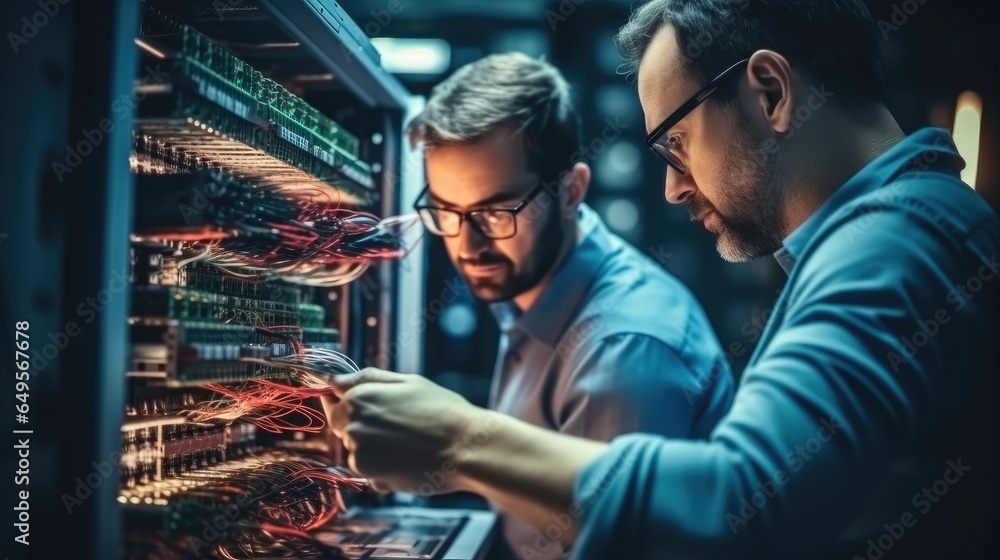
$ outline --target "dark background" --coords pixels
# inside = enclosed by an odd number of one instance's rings
[[[713,237],[689,219],[685,208],[668,206],[663,199],[664,165],[643,147],[644,125],[633,82],[616,72],[621,62],[611,40],[637,2],[618,0],[502,0],[344,0],[340,2],[363,30],[373,37],[445,39],[451,46],[451,69],[436,76],[399,75],[412,93],[427,96],[433,86],[459,67],[491,53],[518,51],[546,58],[562,70],[572,86],[583,123],[585,145],[600,136],[610,118],[627,126],[619,139],[587,158],[595,173],[588,200],[616,231],[687,284],[704,306],[726,352],[733,357],[733,373],[739,377],[755,345],[757,334],[784,281],[784,274],[771,257],[744,264],[728,264],[717,255]],[[978,190],[997,209],[1000,198],[997,163],[998,141],[996,25],[981,3],[965,0],[869,0],[875,19],[892,23],[894,8],[914,12],[883,41],[884,71],[890,94],[890,108],[907,134],[925,126],[952,127],[957,97],[962,91],[976,91],[984,103]],[[466,295],[428,320],[424,373],[443,384],[455,388],[477,403],[484,404],[496,352],[497,330],[489,311]],[[428,242],[427,302],[441,298],[447,280],[457,280],[439,239]]]
[[[92,128],[115,95],[130,90],[132,78],[143,72],[134,66],[135,50],[118,48],[132,43],[142,3],[116,0],[58,1],[68,15],[55,17],[21,54],[6,50],[1,67],[7,76],[3,96],[8,134],[0,157],[6,181],[0,191],[0,295],[0,315],[8,326],[23,318],[31,319],[33,333],[44,345],[77,313],[75,305],[105,288],[104,274],[125,267],[128,228],[135,192],[123,170],[131,140],[124,126],[64,183],[57,182],[48,164],[62,157],[62,147],[84,127]],[[443,38],[451,44],[451,69],[436,76],[399,76],[411,92],[423,95],[454,69],[490,53],[518,50],[553,61],[573,84],[587,143],[600,136],[608,118],[624,124],[624,135],[588,158],[596,173],[589,200],[612,227],[688,285],[706,309],[722,344],[734,357],[734,373],[739,376],[757,340],[753,336],[785,279],[772,258],[741,265],[726,264],[716,253],[712,236],[688,220],[685,209],[667,205],[662,199],[663,164],[642,146],[643,122],[633,85],[616,72],[620,62],[611,40],[636,2],[619,0],[347,0],[342,3],[363,30],[373,37]],[[32,410],[45,420],[32,444],[32,540],[36,551],[72,549],[75,553],[45,557],[88,557],[89,552],[116,542],[121,513],[113,500],[113,481],[103,479],[99,494],[68,520],[59,495],[73,490],[74,480],[108,464],[108,449],[119,449],[121,358],[126,355],[126,297],[115,298],[101,318],[64,350],[50,370],[32,378]],[[985,104],[978,190],[998,207],[996,25],[991,11],[970,0],[871,0],[876,19],[888,19],[904,5],[915,13],[883,42],[891,109],[907,133],[929,124],[950,128],[957,96],[968,89],[980,93]],[[427,323],[424,373],[484,404],[496,349],[496,326],[485,308],[466,298],[434,311],[456,279],[439,240],[428,241]],[[7,32],[18,31],[20,17],[38,10],[38,0],[0,2]],[[252,37],[254,30],[245,22],[220,21],[213,9],[208,22]],[[298,68],[282,63],[269,69],[277,73]],[[377,295],[379,285],[359,287]],[[14,454],[3,469],[13,473]],[[223,6],[241,3],[217,0]]]

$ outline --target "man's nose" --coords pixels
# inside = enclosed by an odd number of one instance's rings
[[[695,184],[691,177],[690,172],[683,174],[671,167],[668,166],[665,179],[665,198],[668,203],[675,205],[685,204],[695,193],[696,189]]]
[[[481,234],[477,228],[467,221],[464,220],[460,226],[459,239],[459,258],[463,260],[469,260],[474,261],[479,260],[480,255],[486,252],[492,244],[492,240]]]

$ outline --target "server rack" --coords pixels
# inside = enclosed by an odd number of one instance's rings
[[[30,430],[31,462],[30,483],[22,486],[5,484],[10,496],[23,489],[30,492],[30,546],[11,549],[12,557],[55,558],[117,558],[122,549],[122,511],[118,502],[120,431],[124,419],[130,289],[120,287],[130,268],[130,242],[135,204],[142,203],[128,165],[137,106],[128,102],[143,71],[136,42],[147,2],[124,0],[95,0],[84,3],[55,0],[51,2],[21,1],[3,3],[3,22],[27,22],[19,31],[26,40],[4,53],[4,72],[13,83],[3,89],[3,112],[11,134],[0,158],[5,171],[0,248],[3,268],[1,317],[5,326],[29,320],[36,353],[30,381],[30,420],[19,428]],[[368,161],[375,164],[380,216],[399,213],[401,186],[412,192],[419,163],[403,164],[402,119],[412,100],[398,81],[381,69],[364,34],[333,0],[216,0],[212,2],[177,2],[171,7],[191,17],[190,24],[211,29],[235,28],[265,19],[294,43],[297,57],[307,56],[333,76],[333,96],[351,97],[358,122],[369,123],[361,138]],[[411,306],[423,293],[419,284],[400,286],[397,267],[382,264],[369,271],[363,281],[339,289],[336,293],[346,352],[369,365],[418,367],[420,343],[410,343],[394,351],[385,351],[403,327],[393,309],[403,300]],[[404,273],[409,280],[420,279],[421,258],[415,258]],[[8,464],[8,473],[16,469],[16,455]],[[81,162],[69,159],[74,149]],[[123,99],[129,110],[119,112]]]

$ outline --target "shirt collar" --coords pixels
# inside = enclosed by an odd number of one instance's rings
[[[522,313],[512,301],[497,302],[489,307],[503,330],[507,332],[516,327],[550,347],[554,347],[592,283],[605,259],[614,249],[614,239],[596,213],[585,204],[581,204],[579,211],[577,244],[565,258],[531,307]]]
[[[798,259],[829,217],[850,201],[892,182],[904,173],[927,170],[932,167],[941,168],[958,173],[965,165],[948,131],[937,128],[924,128],[904,139],[871,162],[839,188],[808,218],[783,240],[783,247],[773,255],[785,273],[790,274]]]

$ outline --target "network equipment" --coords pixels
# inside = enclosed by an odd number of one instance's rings
[[[249,0],[222,10],[229,20],[205,10],[205,3],[146,1],[141,32],[134,40],[144,68],[156,68],[156,79],[137,80],[133,96],[138,99],[128,171],[135,175],[135,196],[129,254],[130,299],[125,414],[121,430],[121,482],[116,499],[124,514],[123,558],[371,558],[470,559],[482,553],[493,523],[492,514],[379,508],[384,499],[368,489],[367,481],[342,467],[342,448],[326,434],[318,397],[329,394],[327,376],[359,369],[350,355],[360,362],[388,344],[378,320],[389,320],[383,298],[364,295],[352,285],[365,277],[372,292],[394,288],[374,266],[407,255],[420,228],[413,216],[393,216],[396,177],[385,177],[386,147],[365,139],[376,133],[386,139],[385,121],[346,91],[328,92],[323,110],[303,97],[312,78],[329,74],[298,41],[280,40],[274,11]],[[336,18],[337,25],[353,42],[364,37],[332,2],[296,2],[282,6],[309,5],[312,14]],[[377,68],[377,55],[365,39],[353,55],[359,67]]]
[[[0,89],[5,120],[20,135],[0,156],[11,185],[0,192],[0,248],[10,269],[0,276],[0,291],[17,296],[0,300],[0,313],[19,336],[17,450],[6,484],[15,501],[18,537],[11,557],[113,560],[270,559],[474,560],[485,556],[496,520],[492,512],[401,507],[400,500],[374,492],[365,478],[347,469],[346,452],[326,427],[322,399],[331,394],[328,377],[370,366],[416,372],[420,364],[421,332],[406,331],[423,298],[423,262],[413,250],[423,230],[417,217],[402,213],[422,187],[422,162],[404,148],[404,119],[422,103],[381,67],[379,52],[335,0],[95,0],[83,2],[12,0],[0,4],[6,19],[34,26],[3,60],[12,87]]]

